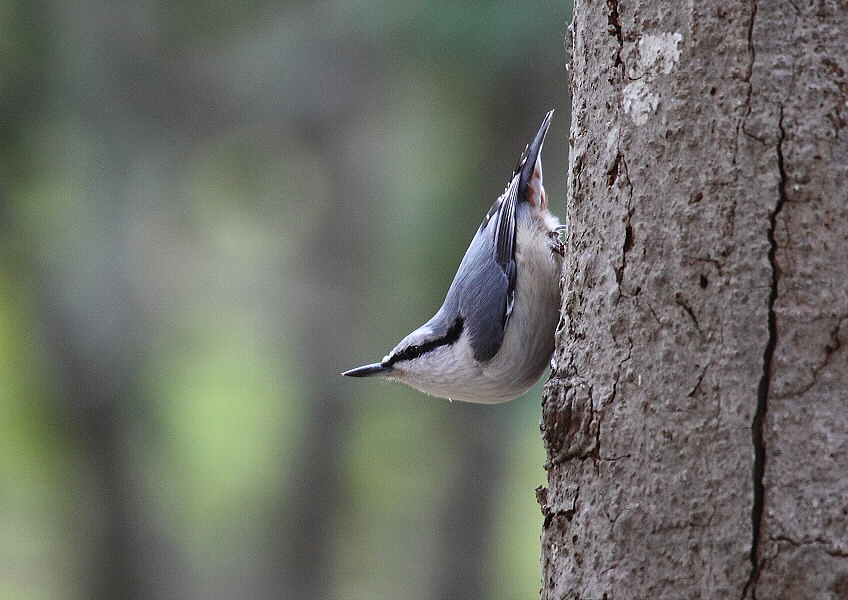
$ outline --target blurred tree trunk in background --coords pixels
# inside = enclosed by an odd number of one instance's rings
[[[149,340],[140,303],[127,271],[132,251],[128,242],[135,191],[132,184],[133,163],[141,141],[129,134],[121,115],[99,108],[112,105],[121,94],[119,73],[126,73],[134,44],[131,11],[102,11],[100,19],[90,19],[86,31],[54,27],[61,18],[86,21],[85,5],[58,6],[34,9],[39,31],[51,30],[51,48],[84,48],[99,68],[88,77],[63,77],[73,71],[74,52],[57,52],[43,77],[45,81],[34,100],[40,111],[53,102],[53,94],[62,95],[63,106],[79,109],[79,127],[89,147],[91,164],[97,164],[102,171],[84,174],[80,181],[86,219],[82,224],[69,218],[62,225],[61,240],[72,245],[57,251],[59,244],[31,249],[29,268],[37,281],[36,304],[44,338],[55,364],[59,421],[72,446],[79,450],[84,474],[67,493],[80,507],[72,530],[78,538],[76,549],[87,567],[81,575],[82,597],[102,600],[164,596],[174,589],[185,566],[167,529],[157,514],[144,480],[140,456],[150,425],[149,399],[139,381],[142,352]],[[109,42],[119,36],[127,43],[116,53]],[[37,247],[43,240],[29,240]],[[71,176],[64,184],[73,186]]]
[[[557,372],[544,391],[542,430],[548,454],[549,490],[540,492],[543,511],[543,598],[848,598],[848,409],[848,130],[848,3],[843,2],[790,3],[701,1],[671,10],[657,1],[577,1],[571,42],[573,107],[571,137],[568,254],[564,274],[563,320],[558,340]]]
[[[332,156],[335,167],[330,178],[335,203],[333,212],[325,214],[323,223],[308,236],[298,258],[303,267],[306,282],[321,292],[323,303],[300,310],[298,331],[302,376],[308,383],[303,438],[289,493],[285,493],[268,530],[269,564],[264,565],[270,579],[266,598],[327,598],[333,595],[333,578],[328,575],[333,559],[333,536],[344,506],[343,468],[353,405],[352,390],[341,377],[327,377],[328,365],[336,365],[339,348],[329,341],[355,336],[356,315],[361,312],[361,299],[364,295],[363,282],[357,275],[357,262],[363,254],[364,235],[373,216],[367,207],[370,188],[351,163],[351,154],[346,151],[344,138],[337,139],[304,125],[306,139],[312,139],[323,154]]]

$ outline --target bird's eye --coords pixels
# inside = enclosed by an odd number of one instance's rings
[[[417,358],[421,355],[421,348],[417,345],[409,345],[402,351],[396,355],[396,360],[413,360]]]

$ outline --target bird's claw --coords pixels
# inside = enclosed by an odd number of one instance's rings
[[[550,244],[552,253],[556,253],[562,257],[565,255],[565,247],[561,238],[561,233],[565,231],[566,227],[561,225],[552,230],[549,234],[550,238]]]

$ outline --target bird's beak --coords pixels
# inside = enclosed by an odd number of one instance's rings
[[[374,363],[349,370],[342,373],[343,376],[358,377],[385,376],[391,373],[393,370],[391,366],[386,366],[380,363]]]

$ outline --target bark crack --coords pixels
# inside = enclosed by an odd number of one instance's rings
[[[621,21],[620,19],[618,7],[618,0],[607,0],[607,5],[609,10],[608,19],[608,33],[616,38],[618,45],[618,49],[615,56],[614,67],[623,66],[623,62],[621,58],[621,52],[623,48],[623,41]]]
[[[811,372],[812,380],[799,391],[797,395],[804,395],[817,384],[820,372],[829,366],[832,357],[834,353],[841,349],[842,345],[840,337],[840,332],[848,316],[843,316],[838,318],[835,326],[831,329],[828,344],[824,347],[825,354],[821,362],[813,367]]]
[[[577,459],[581,461],[597,455],[597,436],[598,418],[593,407],[592,388],[584,381],[575,377],[562,380],[550,380],[545,386],[542,405],[542,416],[540,427],[548,457],[544,465],[546,471],[568,460]]]
[[[695,384],[692,388],[687,395],[687,397],[693,397],[697,392],[700,388],[708,368],[711,364],[710,360],[704,367],[701,372]]]
[[[746,130],[746,122],[752,111],[753,86],[752,82],[754,66],[756,59],[756,51],[754,41],[754,28],[757,11],[758,9],[757,0],[752,0],[750,20],[748,24],[747,39],[750,58],[744,80],[747,85],[747,94],[745,103],[746,111],[743,118],[737,127],[737,134],[734,139],[736,140],[733,155],[733,162],[736,163],[736,159],[738,152],[738,135],[740,128],[743,133],[761,142],[765,143],[764,141]]]
[[[622,249],[621,265],[615,271],[616,281],[620,291],[623,275],[627,265],[627,256],[633,246],[634,240],[633,236],[632,219],[634,211],[632,207],[633,189],[632,183],[630,179],[625,156],[618,151],[610,172],[608,172],[608,182],[610,186],[618,177],[619,165],[625,177],[628,190],[628,198],[626,203],[627,215],[626,213],[625,234]],[[610,174],[615,173],[615,178]]]
[[[841,550],[833,543],[821,537],[817,537],[811,540],[806,540],[798,541],[784,535],[776,537],[770,539],[775,542],[783,542],[797,548],[805,546],[820,546],[822,551],[831,556],[842,558],[848,557],[848,552]]]
[[[750,59],[746,75],[745,80],[748,85],[747,99],[746,104],[750,113],[751,102],[753,91],[753,85],[750,83],[753,76],[753,71],[756,58],[756,53],[753,34],[755,21],[758,8],[757,0],[752,0],[751,6],[751,14],[747,34]]]
[[[676,292],[674,299],[675,303],[679,305],[690,318],[699,334],[702,338],[704,337],[697,318],[693,310],[685,300],[683,296],[680,292]]]
[[[767,232],[769,247],[767,254],[771,272],[771,283],[767,304],[768,338],[763,355],[763,370],[759,385],[757,405],[752,424],[752,438],[755,456],[753,474],[754,501],[752,511],[752,544],[750,556],[752,567],[751,574],[743,592],[743,599],[750,588],[752,600],[756,600],[756,587],[762,567],[759,556],[765,498],[764,474],[767,457],[767,450],[764,438],[764,426],[768,405],[768,401],[772,372],[772,363],[777,342],[777,331],[775,305],[777,299],[780,272],[776,259],[777,242],[775,238],[776,224],[787,198],[786,186],[787,182],[782,145],[785,139],[785,132],[783,120],[783,105],[779,106],[778,136],[776,151],[779,177],[777,202],[769,215],[769,226]]]
[[[564,523],[570,522],[576,513],[580,490],[579,486],[574,490],[570,505],[564,508],[556,508],[551,505],[549,498],[549,490],[542,486],[540,486],[535,489],[537,502],[539,503],[543,517],[543,528],[548,530],[553,522],[557,523],[560,529],[564,528]]]
[[[663,324],[655,310],[650,303],[651,302],[645,301],[645,304],[648,310],[651,314],[658,325],[662,325]]]

